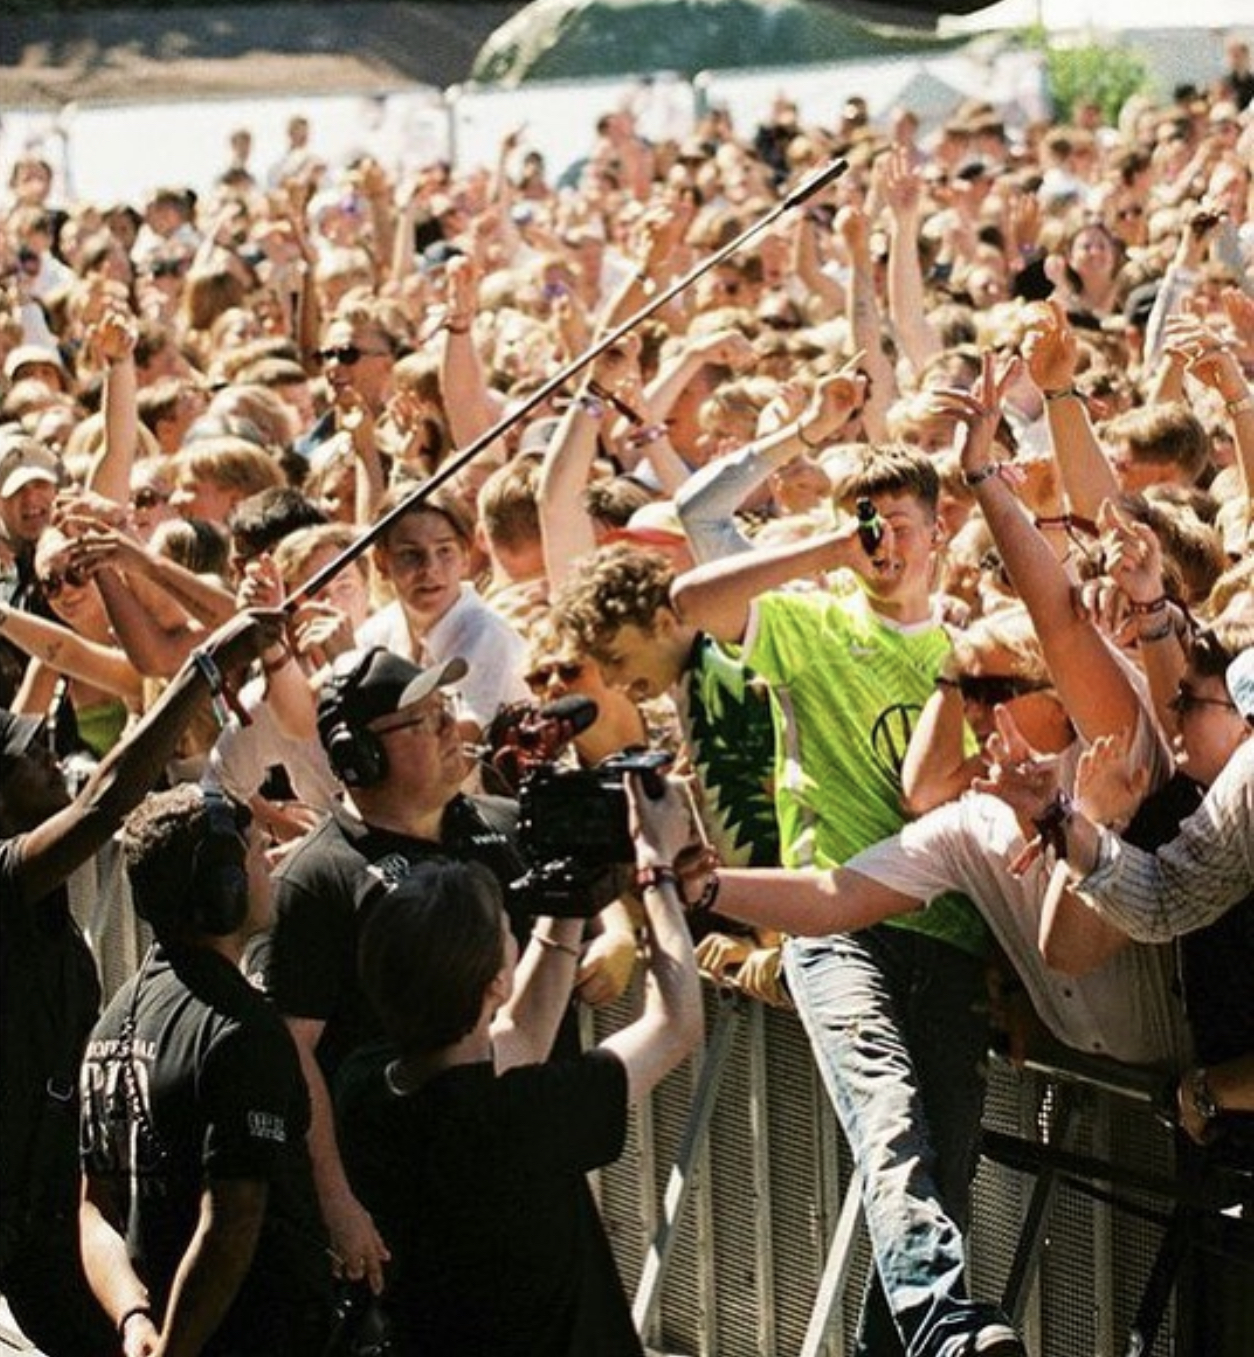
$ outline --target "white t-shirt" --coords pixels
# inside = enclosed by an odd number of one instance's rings
[[[973,899],[1025,986],[1041,1019],[1059,1040],[1078,1050],[1136,1064],[1187,1064],[1189,1047],[1182,1011],[1172,992],[1173,954],[1169,947],[1130,943],[1102,966],[1087,975],[1068,976],[1048,969],[1037,943],[1050,868],[1040,858],[1019,878],[1010,873],[1009,864],[1026,844],[1014,814],[1004,802],[987,794],[969,793],[911,822],[898,834],[853,856],[845,866],[897,891],[925,901],[957,888]]]
[[[422,638],[421,654],[417,655],[401,602],[392,602],[367,621],[356,634],[360,647],[381,646],[423,665],[441,664],[455,657],[462,657],[469,667],[466,677],[453,688],[461,702],[461,716],[486,729],[501,705],[529,698],[524,678],[526,647],[521,637],[481,600],[471,585],[462,583],[459,599]]]

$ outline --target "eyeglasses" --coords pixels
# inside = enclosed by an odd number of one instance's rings
[[[456,720],[456,707],[452,698],[442,697],[437,705],[429,707],[423,711],[389,724],[373,725],[369,728],[377,735],[382,735],[408,729],[416,730],[423,734],[437,735]]]
[[[575,681],[583,675],[586,665],[581,662],[555,662],[555,663],[538,666],[525,676],[526,684],[532,688],[544,688],[557,676],[564,683],[568,684]]]
[[[1168,702],[1169,708],[1178,716],[1183,717],[1193,711],[1206,707],[1217,707],[1235,712],[1239,709],[1228,699],[1206,698],[1198,695],[1183,681],[1178,687],[1176,694]]]
[[[958,677],[957,685],[964,702],[990,707],[1005,704],[1017,697],[1047,689],[1050,684],[1008,675],[985,675],[963,674]]]
[[[336,360],[341,366],[353,367],[363,358],[375,356],[391,356],[387,350],[365,350],[354,344],[319,349],[315,354],[320,362],[324,365]]]
[[[59,596],[65,586],[82,587],[88,582],[88,576],[78,567],[70,566],[63,572],[53,571],[41,577],[39,582],[45,599],[52,600]]]
[[[152,509],[169,501],[170,496],[152,487],[145,487],[136,491],[131,495],[130,502],[132,508],[143,510]]]

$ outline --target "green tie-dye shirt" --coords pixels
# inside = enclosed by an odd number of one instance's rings
[[[860,850],[897,832],[902,825],[900,770],[910,736],[951,645],[945,630],[935,621],[899,627],[874,614],[861,590],[841,597],[817,593],[773,592],[756,599],[745,660],[771,684],[776,736],[775,791],[784,865],[834,868]],[[926,909],[891,921],[944,939],[970,952],[983,953],[987,933],[973,905],[961,895],[945,895]]]

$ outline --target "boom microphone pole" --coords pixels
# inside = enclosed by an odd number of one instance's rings
[[[701,276],[737,252],[747,242],[776,222],[782,215],[804,204],[846,172],[849,162],[840,157],[804,180],[787,196],[727,244],[703,260],[563,367],[463,450],[446,460],[436,471],[290,595],[284,606],[289,613],[304,600],[316,595],[333,577],[363,554],[371,543],[458,473],[492,443],[504,435],[556,391],[655,312],[693,284]]]

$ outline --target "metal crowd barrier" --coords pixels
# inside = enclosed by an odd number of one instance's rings
[[[712,988],[707,989],[708,1040],[702,1060],[668,1079],[637,1113],[622,1160],[599,1175],[598,1199],[649,1350],[679,1357],[840,1357],[851,1349],[869,1258],[848,1152],[817,1076],[806,1037],[793,1016]],[[1089,1357],[1218,1357],[1254,1350],[1254,1252],[1225,1314],[1205,1316],[1204,1332],[1175,1298],[1185,1253],[1173,1133],[1152,1115],[1149,1077],[1110,1063],[1014,1066],[992,1058],[969,1246],[971,1291],[978,1298],[1001,1301],[1017,1319],[1033,1357]],[[627,1021],[632,1003],[626,1001],[589,1022],[591,1036]],[[1218,1198],[1207,1202],[1208,1219],[1216,1219]]]
[[[603,1217],[642,1332],[651,1351],[682,1357],[841,1357],[850,1350],[870,1259],[849,1155],[815,1068],[806,1036],[794,1016],[707,985],[707,1040],[700,1057],[667,1079],[633,1116],[626,1151],[595,1179]],[[981,1299],[1000,1300],[1020,1324],[1032,1357],[1249,1357],[1254,1344],[1254,1228],[1222,1212],[1229,1183],[1181,1181],[1173,1134],[1152,1114],[1152,1078],[1113,1063],[1064,1055],[1018,1068],[992,1057],[969,1243],[971,1292]],[[110,845],[71,881],[71,903],[94,948],[107,996],[133,971],[148,939],[133,915],[116,846]],[[635,987],[617,1005],[584,1016],[585,1036],[592,1041],[628,1022],[639,1000]]]

